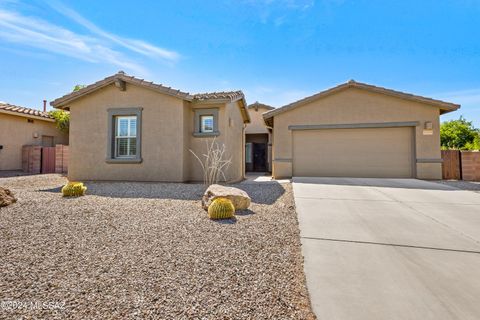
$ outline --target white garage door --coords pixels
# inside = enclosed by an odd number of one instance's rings
[[[413,167],[414,163],[413,134],[413,127],[401,127],[399,128],[378,128],[344,129],[302,130],[293,131],[293,176],[300,176],[360,177],[409,178],[414,176]]]

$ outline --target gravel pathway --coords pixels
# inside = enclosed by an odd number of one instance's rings
[[[66,181],[60,174],[0,178],[0,185],[11,189],[18,198],[18,203],[0,209],[0,319],[15,319],[21,317],[37,319],[315,319],[310,307],[304,278],[298,226],[290,184],[237,184],[252,196],[251,210],[239,214],[235,220],[216,222],[209,220],[200,203],[203,187],[197,184],[151,183],[87,183],[89,195],[79,198],[62,198],[59,189]]]

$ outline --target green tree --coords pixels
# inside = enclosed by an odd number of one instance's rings
[[[465,145],[465,149],[468,150],[480,150],[480,132],[477,132],[477,134],[473,142],[471,144],[470,142]]]
[[[67,112],[63,110],[54,110],[49,112],[50,115],[54,118],[56,123],[56,127],[62,132],[64,133],[68,133],[69,131],[70,114]]]
[[[73,92],[78,91],[81,89],[85,88],[87,86],[85,85],[78,84],[74,86],[73,91]]]
[[[441,145],[443,149],[450,149],[471,150],[479,147],[480,141],[479,130],[474,127],[472,123],[461,116],[458,120],[452,120],[441,123],[440,132]]]

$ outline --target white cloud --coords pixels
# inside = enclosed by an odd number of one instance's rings
[[[85,35],[76,33],[68,29],[37,17],[33,17],[0,7],[0,39],[49,52],[66,56],[93,63],[108,63],[138,73],[145,74],[146,70],[129,56],[129,52],[143,55],[148,57],[159,58],[167,62],[175,62],[180,56],[175,52],[163,49],[141,40],[123,38],[105,31],[101,29],[74,11],[56,2],[57,10],[89,30],[90,34]]]
[[[52,0],[47,2],[53,9],[84,27],[94,34],[103,38],[111,41],[125,48],[146,56],[157,57],[171,61],[176,61],[179,57],[178,53],[155,46],[142,40],[130,39],[121,37],[108,32],[100,28],[90,21],[88,20],[72,9],[65,6],[60,2]]]

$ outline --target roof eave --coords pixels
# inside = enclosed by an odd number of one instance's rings
[[[231,99],[225,98],[213,98],[207,99],[207,98],[205,99],[196,99],[192,100],[192,103],[196,105],[209,104],[222,104],[231,103],[232,101]]]
[[[18,112],[0,109],[0,113],[16,116],[33,119],[45,121],[50,122],[54,122],[56,121],[52,118],[50,118],[39,116],[34,115]]]
[[[451,107],[447,108],[443,107],[440,107],[440,113],[441,115],[444,114],[458,110],[460,107],[461,109],[461,105],[457,105],[456,107]]]

